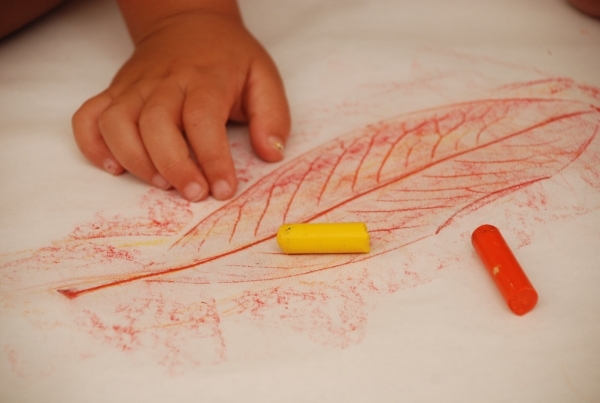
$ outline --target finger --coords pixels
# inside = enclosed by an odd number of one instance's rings
[[[123,167],[132,174],[143,180],[160,188],[167,189],[170,185],[167,180],[158,173],[146,151],[140,136],[137,124],[140,112],[143,106],[143,100],[135,91],[129,91],[115,99],[99,116],[98,124],[100,132],[109,149]]]
[[[96,166],[114,175],[118,175],[124,172],[124,168],[119,163],[106,144],[102,136],[98,126],[99,117],[111,103],[112,99],[108,94],[104,92],[86,101],[74,114],[72,120],[72,126],[75,139],[80,150],[85,157]]]
[[[274,64],[268,59],[255,62],[252,67],[248,82],[244,103],[244,107],[249,123],[249,128],[252,145],[258,156],[269,162],[280,161],[283,157],[284,145],[289,135],[291,120],[283,83]]]
[[[205,85],[196,87],[187,92],[183,110],[183,123],[189,142],[204,173],[210,185],[211,194],[218,200],[223,200],[232,197],[235,192],[237,185],[235,170],[229,147],[226,130],[226,124],[231,106],[225,91],[213,85],[204,83]]]
[[[178,86],[166,84],[157,89],[150,97],[146,103],[140,115],[139,124],[141,135],[147,150],[154,164],[160,173],[186,198],[191,201],[198,201],[205,198],[209,192],[208,183],[190,156],[189,148],[181,129],[181,112],[184,100],[184,94]]]

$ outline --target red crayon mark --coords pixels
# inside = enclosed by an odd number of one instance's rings
[[[275,264],[265,265],[263,256],[273,252],[268,246],[282,222],[364,221],[377,236],[373,239],[375,256],[437,233],[458,217],[463,216],[507,194],[551,177],[578,158],[597,135],[598,111],[586,103],[556,99],[511,98],[484,100],[457,104],[390,119],[338,138],[289,162],[257,182],[236,198],[202,220],[173,244],[168,253],[187,258],[179,264],[154,265],[130,274],[121,274],[111,281],[103,281],[96,285],[72,286],[59,291],[70,298],[116,286],[166,275],[171,277],[188,270],[198,283],[254,282],[295,276],[355,262],[350,256],[336,259],[318,258],[307,266],[280,256]],[[563,136],[576,127],[577,135]],[[424,196],[408,200],[410,193]],[[249,262],[241,272],[240,261]],[[407,239],[405,227],[413,229]],[[218,268],[212,264],[218,260]]]
[[[562,218],[584,213],[599,206],[581,200],[582,188],[568,178],[585,180],[594,190],[600,190],[600,133],[598,129],[600,89],[575,84],[571,79],[547,79],[495,88],[494,98],[444,106],[388,119],[332,140],[263,176],[271,167],[257,164],[250,151],[239,160],[245,182],[259,180],[186,233],[181,233],[194,217],[189,204],[174,193],[150,190],[132,215],[98,213],[90,223],[80,225],[67,237],[41,249],[0,256],[0,300],[15,307],[27,306],[26,318],[41,329],[40,339],[55,327],[75,328],[89,338],[124,352],[123,356],[142,362],[149,359],[176,375],[190,367],[230,359],[266,348],[271,356],[277,356],[273,341],[278,340],[289,353],[289,344],[305,337],[318,344],[343,348],[360,342],[366,333],[369,313],[382,295],[429,282],[442,269],[459,263],[461,258],[447,249],[435,234],[460,223],[459,219],[501,198],[506,206],[521,206],[507,220],[532,231],[552,211],[551,219],[557,219],[555,208],[563,208]],[[290,220],[358,220],[368,222],[376,249],[369,258],[401,248],[400,259],[350,260],[341,257],[298,259],[283,255],[272,247],[274,231],[282,222]],[[31,375],[31,366],[44,359],[43,372],[70,359],[59,348],[52,360],[22,351],[4,350],[17,365],[13,370]],[[330,122],[349,117],[338,110],[311,110],[309,124],[319,112],[324,120],[304,127],[296,142],[318,139]],[[392,86],[389,91],[412,91],[426,85],[444,85],[441,74],[403,88]],[[560,184],[571,197],[544,199],[545,188]],[[369,98],[368,114],[358,126],[351,122],[346,128],[361,127],[379,105]],[[83,351],[74,351],[75,357],[96,356],[95,342]],[[49,288],[71,298],[87,293],[87,297],[61,303]],[[38,301],[39,306],[10,302],[15,297]],[[522,244],[535,238],[522,230],[516,232]],[[436,246],[423,254],[421,243],[436,242]],[[262,336],[248,343],[247,332],[259,332]],[[56,308],[68,310],[56,321]],[[232,331],[232,325],[241,324],[243,332]],[[299,339],[290,341],[290,328]],[[239,342],[249,347],[230,347]]]
[[[85,288],[80,290],[64,289],[57,290],[57,291],[70,299],[73,299],[83,294],[96,291],[103,289],[153,277],[160,275],[170,274],[189,269],[201,264],[209,262],[232,254],[255,245],[253,243],[242,247],[236,250],[230,251],[224,254],[210,257],[204,260],[199,261],[186,265],[169,268],[169,269],[153,273],[149,273],[127,277],[127,278],[100,285],[95,287]],[[265,240],[260,240],[255,243],[260,243]],[[270,238],[273,238],[277,235],[274,235]]]
[[[197,300],[177,301],[159,294],[148,297],[134,297],[123,303],[101,307],[92,307],[82,310],[75,320],[79,327],[97,339],[122,351],[134,354],[147,349],[151,351],[162,351],[163,357],[159,363],[165,366],[171,374],[177,375],[189,363],[193,364],[197,361],[221,362],[226,359],[224,338],[220,326],[220,320],[215,301],[211,299],[205,301]],[[192,346],[196,350],[195,354],[187,354],[184,346]]]
[[[538,295],[498,229],[491,225],[486,224],[479,227],[472,233],[472,243],[477,253],[483,262],[485,267],[511,310],[518,315],[524,315],[533,309],[538,300]]]
[[[247,290],[234,299],[234,308],[241,317],[245,316],[256,322],[275,323],[286,323],[297,332],[307,334],[309,338],[322,345],[330,345],[346,348],[361,341],[365,337],[368,314],[368,308],[364,296],[371,294],[389,294],[394,292],[401,286],[393,281],[380,282],[368,269],[362,269],[351,277],[342,276],[328,283],[320,282],[303,282],[289,286],[278,286],[255,290]]]
[[[189,221],[193,216],[190,207],[190,203],[173,191],[167,192],[156,189],[152,189],[143,196],[141,203],[141,214],[133,216],[114,215],[108,217],[102,214],[97,214],[94,221],[76,227],[69,236],[73,239],[87,239],[106,238],[120,236],[161,236],[176,235]]]

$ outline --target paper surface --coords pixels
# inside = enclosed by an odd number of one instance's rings
[[[2,190],[0,201],[0,394],[1,402],[250,401],[407,401],[590,402],[600,400],[600,295],[597,291],[600,271],[600,21],[584,16],[562,1],[480,2],[463,0],[418,2],[240,2],[248,26],[276,59],[286,84],[294,122],[283,163],[266,164],[253,155],[245,127],[230,127],[230,138],[241,186],[233,201],[189,204],[175,193],[152,189],[128,175],[115,178],[89,165],[76,149],[70,129],[70,115],[84,100],[103,89],[132,49],[115,3],[94,1],[70,4],[0,45],[0,159]],[[484,222],[498,226],[540,295],[538,306],[521,318],[510,312],[469,244],[472,231]],[[370,255],[287,256],[280,252],[273,237],[280,224],[303,221],[366,221],[372,239]]]

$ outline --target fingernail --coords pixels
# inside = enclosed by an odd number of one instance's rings
[[[119,166],[114,160],[110,158],[106,158],[103,163],[103,166],[106,171],[113,175],[116,175],[118,171],[119,167]]]
[[[283,155],[284,151],[284,146],[283,139],[282,141],[279,137],[273,136],[269,136],[267,140],[271,147],[278,151],[279,153]]]
[[[171,185],[170,184],[162,175],[158,174],[156,174],[152,179],[152,183],[157,187],[163,189],[169,189]]]
[[[204,188],[199,184],[195,182],[191,182],[184,188],[183,192],[185,197],[189,200],[193,202],[199,201],[200,200],[204,197],[206,192]]]
[[[223,180],[217,180],[213,185],[211,190],[214,197],[219,200],[226,199],[231,196],[231,187],[227,181]]]

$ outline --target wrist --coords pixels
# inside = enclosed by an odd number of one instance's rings
[[[218,15],[242,22],[240,11],[236,0],[177,0],[173,1],[155,0],[117,0],[122,14],[134,43],[138,43],[145,38],[160,28],[163,23],[179,15],[194,14],[209,14]]]

